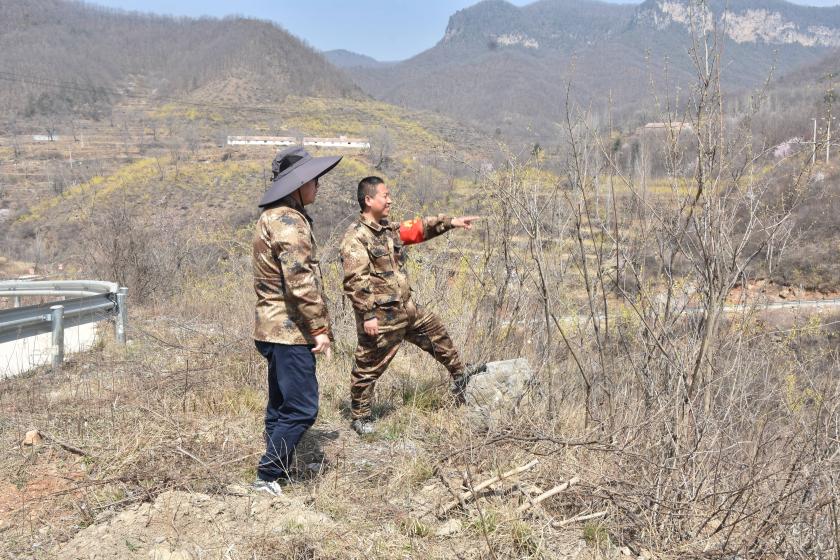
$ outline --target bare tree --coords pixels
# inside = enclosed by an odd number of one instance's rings
[[[10,132],[14,158],[17,159],[21,154],[21,149],[19,137],[19,131],[16,120],[12,118],[9,128]]]
[[[810,372],[802,358],[755,328],[759,320],[753,307],[731,309],[727,301],[736,286],[745,284],[763,260],[786,245],[792,216],[811,185],[809,160],[800,159],[778,164],[753,136],[750,117],[760,109],[761,95],[737,118],[728,113],[720,85],[721,58],[713,29],[705,25],[696,27],[691,51],[697,78],[686,103],[663,105],[663,167],[656,192],[644,187],[650,184],[620,163],[611,130],[592,127],[590,115],[567,98],[561,177],[552,185],[533,172],[534,164],[508,155],[506,170],[484,174],[484,192],[490,200],[491,230],[509,231],[509,241],[488,260],[487,271],[526,292],[526,314],[514,314],[509,306],[497,305],[495,328],[514,323],[526,331],[539,367],[547,415],[531,412],[514,436],[551,446],[558,434],[579,426],[577,440],[591,443],[592,452],[579,460],[598,460],[589,495],[579,497],[589,506],[595,494],[616,511],[615,539],[640,538],[658,549],[688,555],[760,557],[775,552],[803,558],[830,557],[838,543],[832,506],[836,501],[836,481],[829,473],[838,470],[836,430],[817,427],[837,422],[840,393],[828,365]],[[803,400],[790,415],[790,369],[820,396],[820,402]],[[675,123],[691,123],[688,134]],[[516,274],[501,274],[509,266]]]
[[[388,164],[393,152],[394,148],[392,137],[390,132],[387,127],[380,127],[368,133],[370,145],[369,152],[371,158],[371,162],[377,170],[381,169]]]

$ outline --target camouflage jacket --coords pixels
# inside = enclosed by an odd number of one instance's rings
[[[396,223],[385,220],[376,223],[362,215],[345,233],[341,246],[341,257],[344,274],[343,286],[345,294],[352,304],[356,315],[357,329],[361,330],[363,321],[378,317],[381,331],[400,327],[407,318],[404,306],[410,302],[411,290],[405,270],[405,253],[404,246],[428,240],[452,229],[451,218],[442,215]]]
[[[256,232],[253,243],[253,266],[256,297],[254,340],[286,344],[314,344],[314,335],[326,333],[332,338],[321,273],[316,253],[316,245],[311,226],[311,219],[296,200],[286,197],[277,204],[264,210],[256,224]]]

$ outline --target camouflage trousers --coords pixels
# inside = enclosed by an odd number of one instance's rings
[[[464,371],[464,366],[447,331],[437,316],[421,307],[410,304],[407,324],[398,328],[383,331],[381,327],[378,336],[370,336],[359,330],[351,383],[351,411],[353,419],[369,417],[371,413],[371,403],[376,382],[394,358],[402,342],[407,341],[417,346],[432,356],[448,370],[454,380]]]

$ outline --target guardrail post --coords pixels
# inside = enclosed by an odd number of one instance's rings
[[[52,367],[55,370],[59,369],[63,361],[64,353],[64,306],[60,305],[51,306],[52,345],[51,354]]]
[[[14,308],[18,308],[21,307],[21,301],[20,296],[14,296],[13,301],[13,306]]]
[[[116,341],[120,344],[126,344],[127,311],[127,298],[128,288],[124,287],[120,287],[116,295],[117,311],[115,330]]]

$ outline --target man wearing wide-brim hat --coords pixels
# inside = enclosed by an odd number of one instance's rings
[[[290,458],[303,433],[315,422],[318,410],[318,386],[314,353],[322,353],[329,358],[332,335],[312,228],[312,220],[304,208],[315,201],[319,178],[338,165],[341,157],[313,157],[299,146],[281,151],[274,159],[272,183],[259,204],[263,210],[257,223],[253,246],[254,285],[257,297],[254,336],[256,347],[268,362],[268,400],[265,416],[266,451],[259,461],[254,489],[274,495],[282,493],[278,481],[288,479]]]

